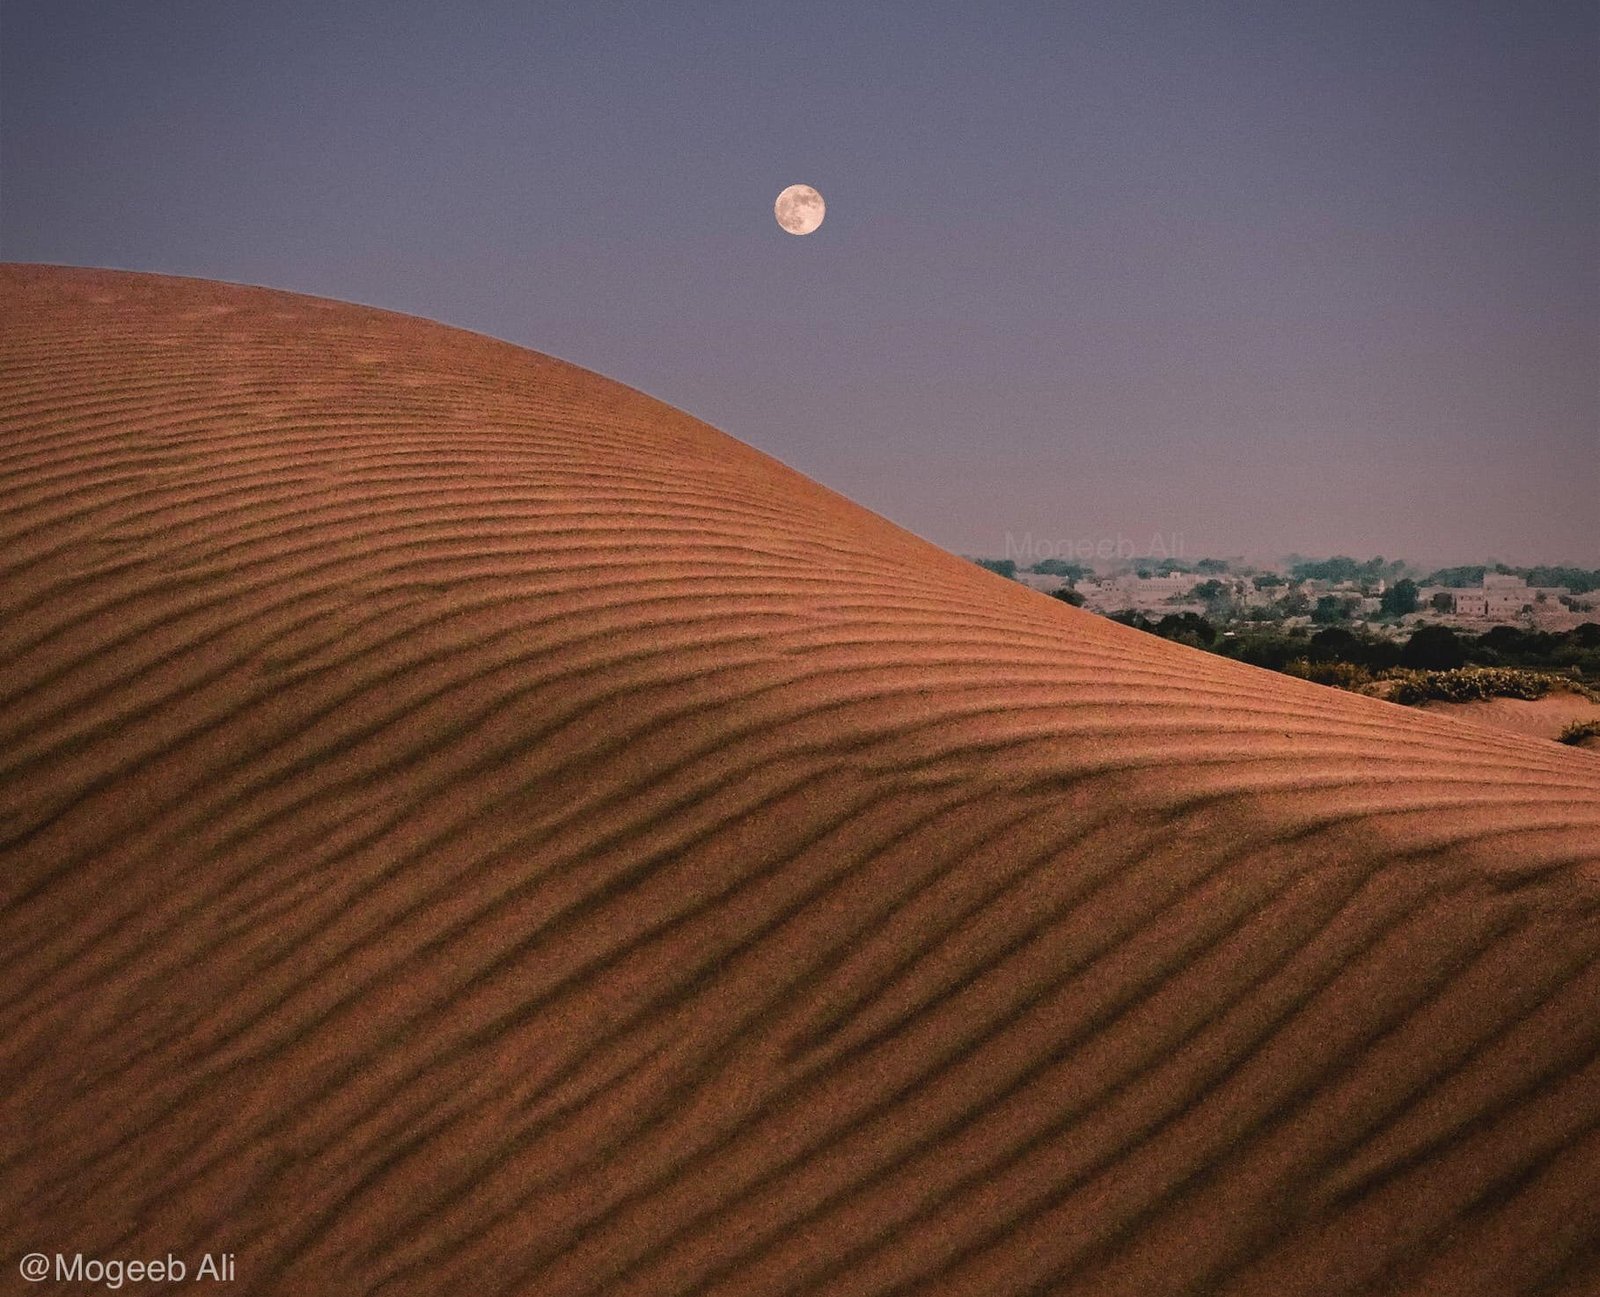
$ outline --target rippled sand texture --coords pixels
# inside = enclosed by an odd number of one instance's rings
[[[949,556],[690,417],[585,370],[416,319],[267,291],[111,273],[13,266],[0,283],[0,1264],[35,1249],[111,1257],[236,1253],[234,1294],[845,1295],[1523,1293],[1600,1292],[1600,754],[1457,723],[1229,663],[1074,610]]]

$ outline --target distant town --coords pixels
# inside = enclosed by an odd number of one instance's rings
[[[1277,568],[1212,557],[1190,562],[1176,558],[1120,563],[1104,571],[1088,564],[1048,557],[1025,567],[1013,559],[977,559],[980,565],[1029,586],[1104,615],[1137,613],[1151,619],[1187,613],[1203,617],[1219,629],[1239,623],[1277,625],[1285,629],[1338,625],[1402,638],[1420,623],[1436,623],[1476,634],[1501,624],[1546,631],[1570,630],[1600,615],[1600,570],[1560,567],[1461,566],[1420,573],[1401,560],[1369,559],[1338,558],[1292,560]]]
[[[1389,697],[1535,697],[1561,687],[1600,701],[1600,569],[1553,566],[1476,565],[1421,571],[1401,560],[1293,557],[1276,567],[1226,559],[1124,559],[1103,566],[1053,557],[1022,563],[1013,558],[973,560],[1005,577],[1130,626],[1228,657],[1324,683]],[[1422,682],[1418,672],[1449,676]]]

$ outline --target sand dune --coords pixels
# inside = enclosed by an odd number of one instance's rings
[[[1240,667],[1074,610],[952,558],[732,439],[613,381],[511,346],[410,318],[262,290],[102,272],[0,268],[0,1262],[36,1250],[108,1258],[234,1252],[237,1294],[1112,1294],[1595,1293],[1600,1278],[1600,757]]]
[[[1545,739],[1557,739],[1570,724],[1586,721],[1600,721],[1600,705],[1578,694],[1564,691],[1551,693],[1536,700],[1509,698],[1492,698],[1463,703],[1428,702],[1420,705],[1423,710],[1498,729]]]

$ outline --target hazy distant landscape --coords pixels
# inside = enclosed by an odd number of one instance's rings
[[[1217,558],[1128,560],[1099,566],[1049,557],[1020,566],[1016,559],[977,559],[978,565],[1051,596],[1138,629],[1257,666],[1403,703],[1479,703],[1494,698],[1548,701],[1536,707],[1469,710],[1475,718],[1582,745],[1600,735],[1600,570],[1553,565],[1517,569],[1503,564],[1466,565],[1427,571],[1399,559],[1334,557],[1326,559],[1291,558],[1273,566]]]

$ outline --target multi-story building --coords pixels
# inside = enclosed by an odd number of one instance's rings
[[[1512,574],[1485,573],[1482,591],[1485,604],[1485,615],[1492,619],[1503,620],[1517,616],[1534,602],[1537,592],[1526,585],[1525,580]]]
[[[1560,598],[1568,594],[1566,587],[1531,587],[1518,575],[1502,573],[1486,573],[1480,588],[1449,590],[1456,616],[1502,622],[1514,620],[1531,611],[1538,612],[1542,605],[1560,606]]]

